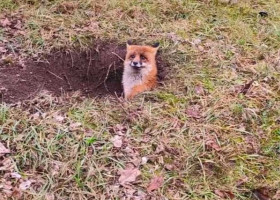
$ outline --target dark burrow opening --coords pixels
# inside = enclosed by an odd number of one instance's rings
[[[45,90],[56,96],[71,92],[80,91],[82,95],[90,97],[101,97],[105,95],[113,95],[122,96],[122,86],[121,82],[123,69],[123,61],[126,51],[126,45],[119,45],[113,42],[97,42],[92,45],[92,48],[85,50],[78,49],[58,50],[54,50],[51,54],[43,56],[44,59],[37,60],[31,59],[25,63],[24,67],[18,64],[9,65],[5,64],[0,64],[0,102],[12,103],[24,100],[31,99],[42,91]],[[159,53],[157,58],[159,74],[159,80],[162,81],[166,73],[166,63],[164,63]]]

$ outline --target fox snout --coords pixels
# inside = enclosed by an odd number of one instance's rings
[[[130,66],[136,69],[141,69],[139,68],[143,67],[143,63],[140,61],[141,62],[135,61],[131,61]]]

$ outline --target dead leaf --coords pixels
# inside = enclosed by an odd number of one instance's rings
[[[17,188],[14,188],[11,195],[13,197],[16,199],[20,199],[22,196],[22,191]]]
[[[28,190],[26,189],[30,188],[32,182],[29,180],[23,182],[19,185],[19,189],[23,191]]]
[[[78,3],[70,1],[71,2],[64,2],[59,5],[56,11],[63,14],[70,14],[78,7]]]
[[[201,39],[197,38],[193,40],[193,44],[196,45],[202,44],[201,43]]]
[[[89,25],[87,26],[89,27],[85,27],[84,30],[89,31],[96,31],[99,27],[99,26],[98,22],[91,21]]]
[[[55,197],[53,193],[48,193],[45,195],[45,199],[48,200],[55,200]]]
[[[139,170],[140,169],[134,168],[130,166],[131,167],[129,167],[125,169],[120,170],[119,172],[121,176],[119,178],[119,183],[122,185],[124,185],[128,183],[134,182],[136,179],[141,173]]]
[[[260,150],[261,149],[260,144],[258,139],[252,136],[248,136],[244,139],[246,139],[246,142],[248,145],[247,149],[248,153],[258,153]]]
[[[157,146],[155,153],[157,154],[163,152],[165,150],[165,146],[161,143]]]
[[[66,117],[64,117],[60,115],[56,115],[55,118],[55,120],[59,122],[63,122],[65,118]]]
[[[3,47],[0,46],[0,53],[4,53],[7,52],[7,49]]]
[[[165,163],[164,160],[163,156],[158,156],[158,163],[163,165]]]
[[[270,195],[270,193],[269,188],[265,187],[262,187],[255,189],[252,191],[254,196],[259,200],[271,200]]]
[[[248,182],[249,178],[246,176],[245,176],[240,179],[238,181],[236,185],[236,186],[240,186],[247,182]]]
[[[51,170],[50,168],[51,174],[53,176],[55,176],[59,174],[60,170],[63,165],[63,163],[58,161],[54,161],[51,166]]]
[[[197,87],[196,85],[194,90],[197,95],[203,95],[204,94],[204,90],[202,86],[201,85],[197,85]]]
[[[10,153],[10,150],[8,149],[0,142],[0,156],[6,154]]]
[[[10,174],[11,176],[11,178],[20,179],[21,177],[21,175],[16,172],[14,172]]]
[[[161,176],[157,176],[153,178],[150,183],[148,187],[147,186],[147,191],[149,192],[153,192],[151,191],[156,190],[161,187],[164,181],[164,178]]]
[[[199,105],[195,105],[193,106],[189,106],[186,111],[187,115],[190,117],[197,119],[201,118],[201,114],[199,108],[200,110],[200,106]]]
[[[184,39],[177,35],[175,35],[177,34],[173,32],[171,33],[167,33],[166,37],[167,35],[167,39],[168,38],[174,42],[176,43],[180,42],[183,43],[186,41]]]
[[[170,171],[174,170],[174,165],[170,164],[166,164],[165,163],[164,168]]]
[[[221,148],[217,142],[216,138],[214,137],[210,137],[206,140],[205,144],[209,149],[213,149],[217,151],[220,151],[221,149]]]
[[[230,191],[220,190],[216,189],[214,192],[216,195],[222,198],[226,198],[233,199],[235,198],[235,195]]]
[[[24,36],[26,34],[25,31],[22,31],[18,30],[16,31],[17,35],[23,35]]]
[[[137,166],[136,167],[140,165],[141,163],[141,159],[137,157],[133,157],[131,161],[129,161],[133,164],[135,165],[133,166]]]
[[[240,92],[241,93],[244,95],[246,95],[249,90],[250,89],[252,84],[253,84],[254,80],[249,81],[251,82],[246,83],[243,87]]]
[[[117,125],[113,127],[113,130],[115,134],[120,135],[124,135],[125,131],[126,133],[127,128],[124,126],[120,124],[117,124]]]
[[[204,51],[204,47],[200,45],[197,47],[199,51]]]
[[[4,183],[2,184],[0,184],[0,187],[1,191],[4,191],[2,192],[9,196],[13,195],[12,194],[12,190],[13,188],[11,184],[13,184],[9,181],[4,181]]]
[[[122,147],[122,142],[123,144],[122,137],[118,135],[115,135],[111,140],[112,144],[113,142],[114,147],[118,148]]]
[[[0,20],[0,23],[2,27],[6,27],[11,25],[11,23],[9,19],[7,18]]]
[[[134,196],[134,192],[135,194],[136,190],[132,188],[125,188],[124,190],[125,196],[129,199],[133,198]]]
[[[29,116],[31,117],[31,118],[35,120],[39,120],[40,116],[40,114],[41,113],[37,112]]]
[[[20,30],[21,28],[22,30],[22,22],[19,20],[17,20],[17,22],[15,26],[14,25],[15,28]]]
[[[133,157],[136,156],[135,151],[129,146],[127,146],[123,151],[129,156]]]
[[[134,199],[137,200],[142,200],[147,199],[147,196],[145,192],[141,190],[138,190],[136,194],[138,196],[134,196]]]
[[[70,130],[72,131],[76,130],[82,126],[82,123],[78,122],[74,122],[76,123],[71,123],[69,127]]]
[[[166,152],[170,153],[170,154],[178,156],[180,155],[180,150],[175,147],[166,146]]]
[[[119,192],[120,188],[120,186],[118,185],[108,185],[108,187],[106,187],[106,190],[107,194],[111,194],[113,196],[117,196]]]
[[[86,127],[84,131],[85,136],[88,137],[93,137],[93,130],[89,128]]]
[[[14,169],[14,163],[10,158],[6,158],[2,161],[0,161],[0,167],[1,165],[0,170],[1,171],[13,171]]]

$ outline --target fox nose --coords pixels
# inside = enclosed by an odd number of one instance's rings
[[[138,62],[133,62],[133,65],[137,66],[138,64]]]

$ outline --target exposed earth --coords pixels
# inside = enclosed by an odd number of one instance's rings
[[[1,102],[12,103],[23,100],[30,99],[39,93],[44,90],[48,91],[54,95],[58,96],[64,93],[79,91],[84,95],[91,97],[94,97],[108,95],[116,95],[120,96],[122,93],[121,79],[122,75],[123,60],[125,56],[125,45],[119,45],[109,42],[96,42],[91,49],[82,51],[77,49],[65,50],[55,50],[49,55],[45,55],[43,59],[26,61],[25,65],[17,64],[8,64],[2,63],[0,66],[0,95]],[[159,79],[163,78],[164,74],[162,69],[164,68],[160,57],[158,62],[159,70]]]

